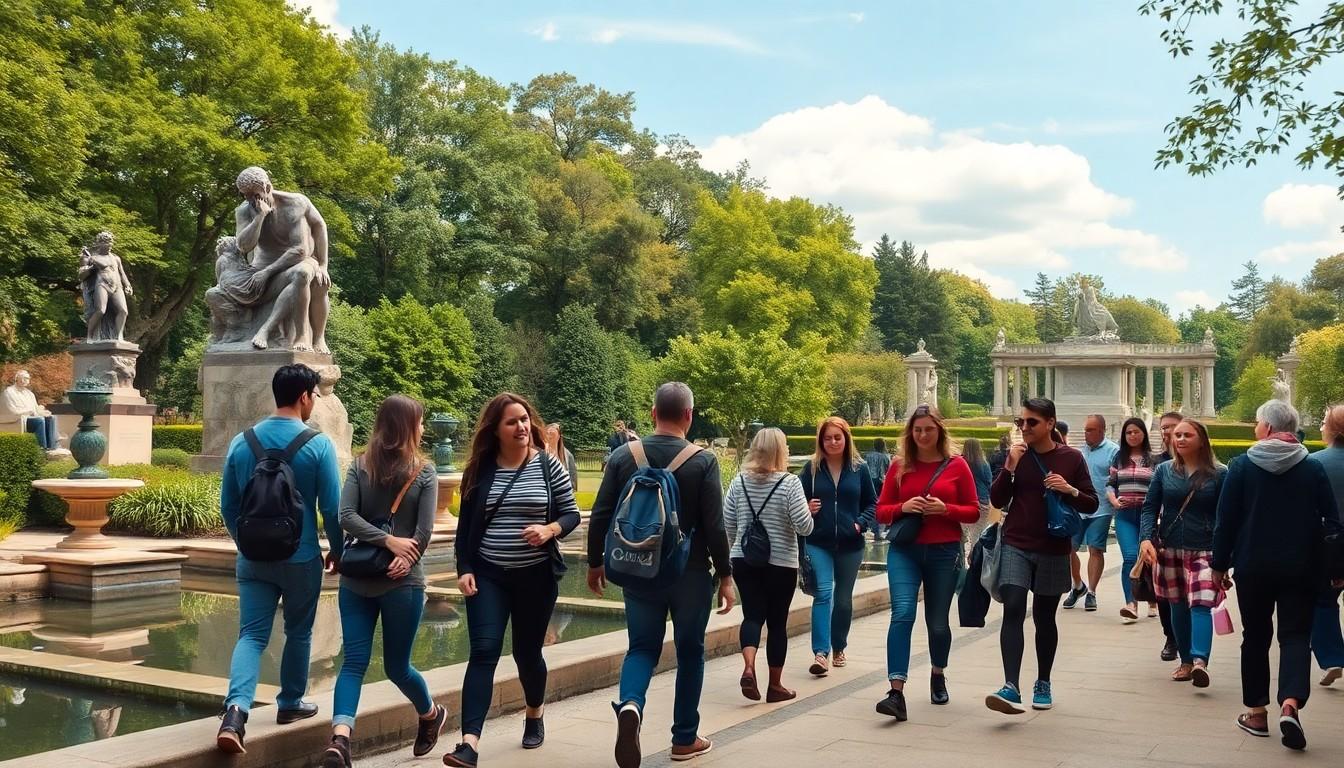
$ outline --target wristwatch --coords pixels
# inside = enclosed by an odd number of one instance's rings
[[[1071,494],[1073,498],[1077,498],[1080,494],[1080,490],[1075,487],[1071,487]]]

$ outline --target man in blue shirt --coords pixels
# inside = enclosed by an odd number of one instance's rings
[[[338,517],[341,482],[334,444],[326,435],[317,434],[300,449],[290,464],[305,510],[300,542],[296,552],[287,560],[271,562],[252,561],[239,553],[236,565],[240,608],[239,637],[232,657],[229,689],[216,745],[224,753],[244,753],[244,728],[258,682],[260,657],[268,645],[278,603],[283,605],[285,644],[281,662],[277,722],[283,725],[314,716],[318,706],[301,700],[307,686],[312,631],[323,575],[324,565],[316,528],[319,507],[331,551],[326,562],[326,572],[333,573],[340,556],[342,537]],[[283,450],[306,429],[318,394],[319,374],[304,365],[286,365],[277,370],[271,383],[277,410],[252,428],[263,448]],[[226,527],[236,543],[242,497],[257,461],[243,434],[236,435],[230,444],[222,477],[221,510]]]
[[[1099,504],[1096,513],[1082,516],[1082,529],[1074,542],[1075,550],[1070,556],[1073,588],[1062,604],[1062,608],[1071,609],[1076,605],[1079,598],[1085,596],[1085,611],[1097,611],[1096,591],[1104,568],[1104,559],[1113,511],[1104,491],[1098,491]],[[1110,469],[1119,450],[1118,444],[1106,437],[1106,423],[1103,415],[1094,414],[1087,417],[1084,430],[1085,440],[1081,451],[1087,464],[1094,488],[1105,489],[1109,479]],[[1087,584],[1083,583],[1081,575],[1081,561],[1079,553],[1085,546],[1089,552]]]

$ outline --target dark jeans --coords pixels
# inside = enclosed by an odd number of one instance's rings
[[[740,644],[742,648],[759,648],[762,625],[767,627],[767,659],[769,667],[777,668],[785,665],[788,644],[787,625],[791,602],[797,587],[798,569],[771,565],[760,567],[749,565],[743,558],[734,558],[733,563],[734,581],[741,596],[743,620],[740,630]]]
[[[45,450],[52,450],[59,447],[58,434],[55,417],[50,415],[43,417],[28,417],[25,421],[25,431],[33,433],[41,447]]]
[[[962,557],[961,544],[959,543],[891,545],[887,555],[891,616],[887,641],[887,664],[888,680],[908,680],[912,633],[918,609],[921,584],[924,592],[925,621],[929,639],[930,660],[933,667],[946,668],[953,638],[948,617],[958,577],[957,566]]]
[[[514,569],[505,569],[483,564],[475,572],[477,594],[465,600],[471,651],[462,691],[462,733],[480,737],[492,701],[495,670],[502,652],[505,628],[512,620],[512,652],[528,707],[540,707],[544,703],[547,678],[547,668],[542,653],[547,628],[557,600],[558,588],[551,562],[545,562],[538,565]]]
[[[1333,588],[1322,591],[1316,605],[1312,634],[1312,646],[1319,666],[1323,669],[1338,667],[1344,667],[1344,634],[1341,630],[1340,615],[1340,599],[1342,590]]]
[[[1237,581],[1235,590],[1244,628],[1243,633],[1241,664],[1243,702],[1246,707],[1263,707],[1269,705],[1270,677],[1270,647],[1274,637],[1276,617],[1280,657],[1277,702],[1281,705],[1288,698],[1296,699],[1300,706],[1305,706],[1310,692],[1311,651],[1310,643],[1317,593],[1306,586],[1306,579],[1255,578],[1243,574]]]
[[[1028,589],[1015,585],[1005,585],[1001,587],[1004,610],[1000,640],[1002,659],[1006,682],[1011,683],[1020,690],[1019,678],[1024,650],[1024,627],[1027,605]],[[1034,595],[1032,606],[1035,631],[1035,644],[1038,663],[1038,680],[1049,681],[1058,645],[1057,611],[1062,595]]]
[[[671,617],[677,660],[672,732],[672,745],[683,746],[694,744],[700,720],[698,709],[704,674],[705,633],[713,602],[714,582],[708,569],[690,567],[679,582],[665,591],[654,593],[641,593],[628,588],[624,592],[629,649],[622,664],[619,688],[620,704],[632,702],[643,712],[648,687],[662,650],[667,619]]]
[[[433,703],[423,677],[411,664],[411,652],[420,623],[425,602],[424,587],[403,586],[376,597],[362,596],[345,587],[338,592],[344,657],[333,695],[333,725],[345,725],[353,730],[364,676],[370,661],[375,630],[381,616],[383,640],[383,660],[385,673],[414,706],[418,715],[425,715],[433,711]]]

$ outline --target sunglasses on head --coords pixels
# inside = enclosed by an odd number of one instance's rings
[[[931,407],[927,405],[919,405],[913,413],[913,416],[918,417],[925,417],[931,415]]]
[[[1025,426],[1033,428],[1043,423],[1043,419],[1034,418],[1030,417],[1026,418],[1019,417],[1014,419],[1014,423],[1019,429]]]

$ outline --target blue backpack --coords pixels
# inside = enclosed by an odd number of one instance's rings
[[[689,558],[692,533],[683,533],[680,527],[680,495],[674,472],[703,449],[693,444],[687,445],[666,468],[653,467],[648,462],[642,440],[629,443],[629,450],[638,467],[622,490],[606,539],[604,563],[607,580],[623,588],[647,591],[661,590],[675,583],[684,572]]]

